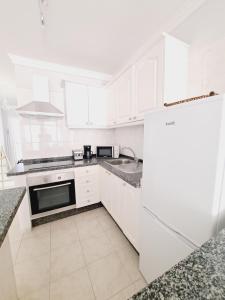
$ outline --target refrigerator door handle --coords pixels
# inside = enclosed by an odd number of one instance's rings
[[[148,214],[163,226],[170,230],[171,231],[175,234],[179,236],[180,239],[186,244],[194,250],[199,247],[196,245],[191,241],[182,235],[180,232],[176,231],[176,230],[165,223],[156,215],[145,206],[142,207],[147,211]]]

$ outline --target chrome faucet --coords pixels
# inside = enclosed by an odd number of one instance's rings
[[[125,150],[124,149],[128,150],[132,153],[134,161],[138,164],[139,163],[139,159],[137,158],[133,149],[129,147],[122,147],[121,150]]]

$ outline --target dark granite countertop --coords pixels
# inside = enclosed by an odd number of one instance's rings
[[[26,191],[25,187],[18,187],[20,188],[15,188],[3,190],[0,190],[0,248],[2,244],[11,224],[16,213],[23,198]]]
[[[154,300],[196,300],[211,299],[216,300],[225,299],[225,228],[216,237],[212,238],[198,249],[191,253],[187,258],[183,260],[150,284],[145,288],[131,298],[133,300],[145,300],[149,299]]]
[[[45,159],[45,161],[41,160],[27,160],[23,162],[18,163],[15,167],[10,170],[7,175],[10,176],[14,176],[21,175],[38,172],[57,170],[70,168],[83,167],[94,165],[100,165],[106,169],[122,179],[131,185],[135,187],[140,187],[140,181],[143,173],[136,173],[134,174],[130,173],[126,173],[106,163],[108,159],[102,158],[93,158],[89,160],[83,159],[85,160],[75,161],[71,157],[67,157],[65,158],[57,158]]]

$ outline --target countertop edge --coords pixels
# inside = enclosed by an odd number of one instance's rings
[[[11,225],[17,212],[20,205],[23,199],[26,192],[26,187],[22,186],[22,187],[15,188],[3,190],[4,191],[16,189],[23,189],[23,190],[19,196],[16,206],[15,206],[13,211],[9,217],[7,222],[6,223],[4,227],[4,229],[0,237],[0,247],[1,247],[3,243]]]
[[[98,165],[109,171],[132,186],[136,188],[140,188],[140,180],[129,180],[128,177],[131,177],[131,174],[127,174],[124,172],[116,170],[112,167],[110,165],[106,164],[104,160],[100,161],[90,162],[89,163],[82,165],[77,165],[60,166],[52,167],[51,169],[47,169],[33,170],[13,172],[9,172],[8,171],[7,176],[18,176],[23,175],[36,173],[40,172],[45,172],[59,170],[68,169],[72,169],[82,167],[80,168],[84,167]],[[133,175],[136,176],[138,175]]]

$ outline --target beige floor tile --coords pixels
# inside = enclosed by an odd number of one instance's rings
[[[20,300],[49,300],[50,289],[49,291],[49,285],[47,286],[39,289],[39,290],[32,293],[24,297],[18,299]]]
[[[121,290],[131,284],[131,281],[124,267],[115,252],[89,265],[88,268],[95,294],[97,300],[104,300],[114,295]]]
[[[28,260],[35,257],[39,257],[39,256],[50,252],[50,235],[34,235],[33,237],[25,238],[21,240],[20,246],[17,253],[16,262],[17,263],[21,262],[25,260]]]
[[[18,296],[21,298],[26,296],[37,291],[41,288],[49,284],[49,273],[50,267],[49,269],[50,259],[50,254],[46,254],[39,257],[24,261],[15,265],[14,268],[16,280],[17,290]]]
[[[75,242],[66,246],[56,248],[51,250],[51,256],[50,260],[51,264],[50,272],[51,276],[49,280],[54,281],[63,277],[64,276],[74,272],[75,271],[85,266],[85,262],[83,254],[79,240]]]
[[[140,290],[146,286],[146,284],[144,280],[143,279],[139,279],[139,280],[135,282],[135,283],[124,289],[117,294],[111,298],[109,299],[112,300],[126,300],[131,297],[136,293],[140,291]]]
[[[111,242],[114,248],[117,249],[123,247],[129,247],[130,245],[129,241],[126,238],[122,232],[118,227],[114,227],[109,230],[105,231],[105,232],[107,236]]]
[[[70,218],[67,218],[62,220],[51,223],[51,248],[55,248],[64,246],[72,244],[74,242],[79,240],[79,238],[77,228],[74,219]]]
[[[96,210],[90,210],[92,211],[83,212],[79,214],[75,215],[75,220],[76,224],[77,224],[81,222],[86,222],[84,221],[88,222],[92,220],[94,220],[98,218],[98,214],[97,214]]]
[[[69,217],[58,220],[50,223],[51,231],[51,232],[54,231],[64,231],[71,230],[75,228],[76,228],[75,221],[75,216],[71,216],[73,217]]]
[[[103,229],[103,230],[107,231],[106,230],[114,229],[112,228],[117,228],[116,222],[113,219],[109,214],[105,214],[105,215],[99,217],[99,221]]]
[[[133,282],[134,281],[135,281],[141,278],[142,278],[142,276],[139,270],[139,256],[136,251],[135,251],[131,245],[127,246],[118,248],[116,251],[121,261],[129,275]]]
[[[99,237],[86,239],[81,241],[82,248],[84,253],[85,259],[87,263],[88,264],[93,262],[97,260],[106,256],[112,252],[112,245],[109,240],[104,233],[103,235]]]
[[[78,232],[80,240],[82,240],[90,238],[94,238],[102,236],[104,232],[98,220],[99,219],[89,219],[83,218],[85,219],[80,219],[77,223]]]
[[[71,275],[63,278],[50,284],[50,299],[53,300],[94,300],[95,298],[87,270],[84,268],[77,271]]]
[[[31,229],[26,231],[23,235],[23,239],[27,238],[43,236],[50,236],[50,223],[46,223],[48,224],[45,224],[33,227]]]
[[[101,208],[94,209],[89,212],[93,217],[103,217],[101,216],[109,215],[107,211],[104,207],[99,207]]]

